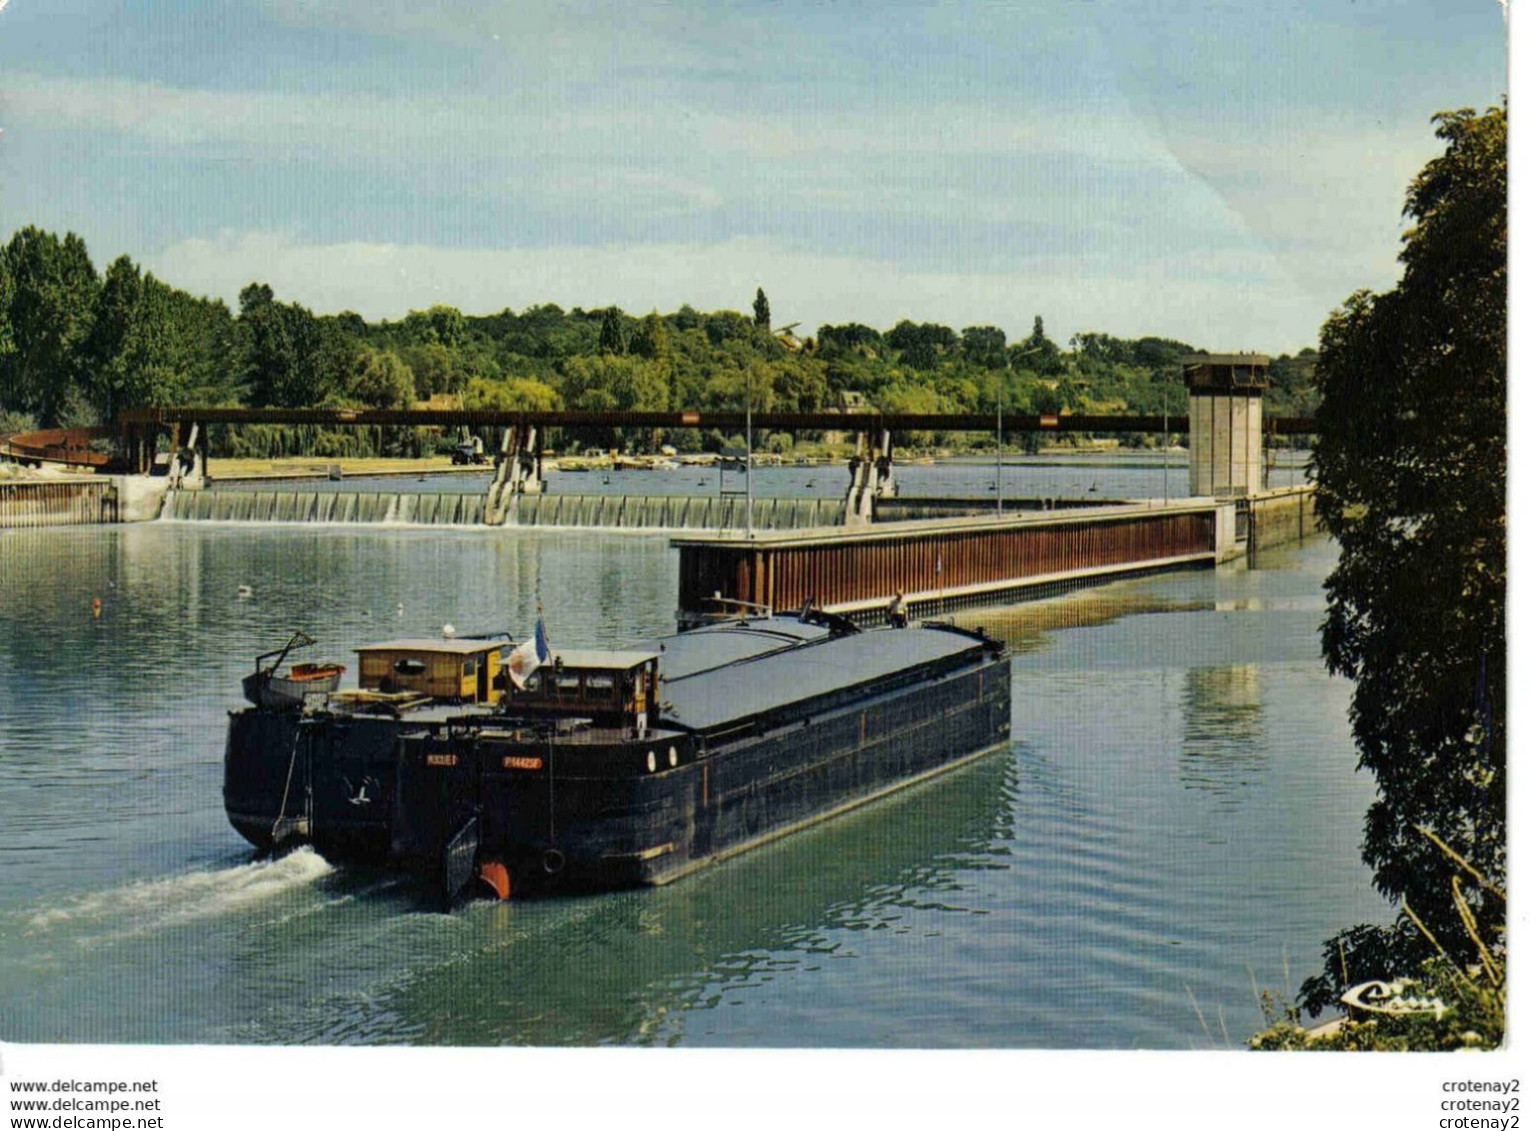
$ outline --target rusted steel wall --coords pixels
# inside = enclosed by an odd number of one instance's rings
[[[1211,554],[1215,549],[1215,511],[1209,509],[1094,519],[1070,519],[938,529],[939,524],[921,524],[922,529],[890,535],[885,527],[861,537],[756,543],[680,541],[680,611],[706,612],[713,596],[767,604],[777,609],[799,608],[809,597],[828,609],[889,598],[897,591],[909,598],[976,587],[1019,587],[1031,579]]]
[[[0,482],[0,527],[27,527],[114,522],[118,519],[117,495],[110,480],[98,482],[44,482],[38,481]]]

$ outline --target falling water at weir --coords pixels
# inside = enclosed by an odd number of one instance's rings
[[[166,518],[183,521],[436,525],[484,525],[487,503],[482,495],[447,493],[210,490],[175,492],[167,503]],[[728,529],[744,527],[744,500],[730,497],[547,494],[520,496],[511,502],[504,525],[649,529]],[[757,498],[753,507],[754,526],[761,529],[795,529],[842,524],[844,503],[837,499]]]

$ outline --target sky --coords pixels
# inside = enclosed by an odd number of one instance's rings
[[[1508,89],[1505,18],[1497,0],[1062,0],[902,2],[487,0],[13,0],[0,4],[0,239],[26,224],[83,235],[99,268],[124,253],[176,286],[230,301],[252,280],[315,310],[390,319],[441,302],[475,315],[536,305],[749,311],[756,287],[765,288],[776,325],[863,322],[884,330],[904,318],[1028,334],[1037,314],[1058,342],[1082,331],[1175,338],[1205,349],[1289,352],[1316,344],[1322,321],[1356,289],[1394,285],[1407,182],[1440,147],[1429,118],[1440,110],[1495,105]]]

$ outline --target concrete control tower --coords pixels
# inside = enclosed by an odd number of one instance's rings
[[[1262,393],[1268,386],[1269,357],[1252,354],[1206,354],[1181,357],[1184,380],[1189,392],[1190,496],[1239,497],[1263,489],[1265,476],[1262,425]]]

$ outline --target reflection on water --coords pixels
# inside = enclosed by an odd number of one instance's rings
[[[362,1014],[347,1040],[397,1040],[395,1025],[406,1026],[413,1039],[444,1044],[677,1044],[683,1039],[704,1043],[714,1028],[708,1015],[781,978],[824,980],[855,961],[858,932],[883,932],[915,948],[945,921],[984,914],[968,899],[962,874],[991,853],[1012,786],[1013,768],[1004,758],[991,758],[858,813],[661,889],[574,899],[476,906],[463,915],[454,959],[418,975],[385,1001],[390,1021],[373,1031]],[[252,1030],[255,1039],[306,1040],[335,1029],[352,1004],[342,999],[317,1002],[301,1018],[279,1018],[280,1032]],[[845,1043],[841,1034],[824,1043]]]
[[[1061,597],[1005,607],[965,610],[952,617],[955,623],[968,627],[981,627],[1016,651],[1027,651],[1043,646],[1051,634],[1063,629],[1086,628],[1109,624],[1123,617],[1160,613],[1189,612],[1212,607],[1210,602],[1183,600],[1143,591],[1129,584],[1117,584],[1098,589],[1077,591]]]
[[[1187,788],[1208,790],[1233,804],[1249,796],[1252,776],[1262,773],[1267,754],[1264,713],[1260,695],[1260,673],[1257,664],[1191,668],[1186,674],[1182,704],[1184,716],[1184,736],[1180,751],[1180,775]]]

